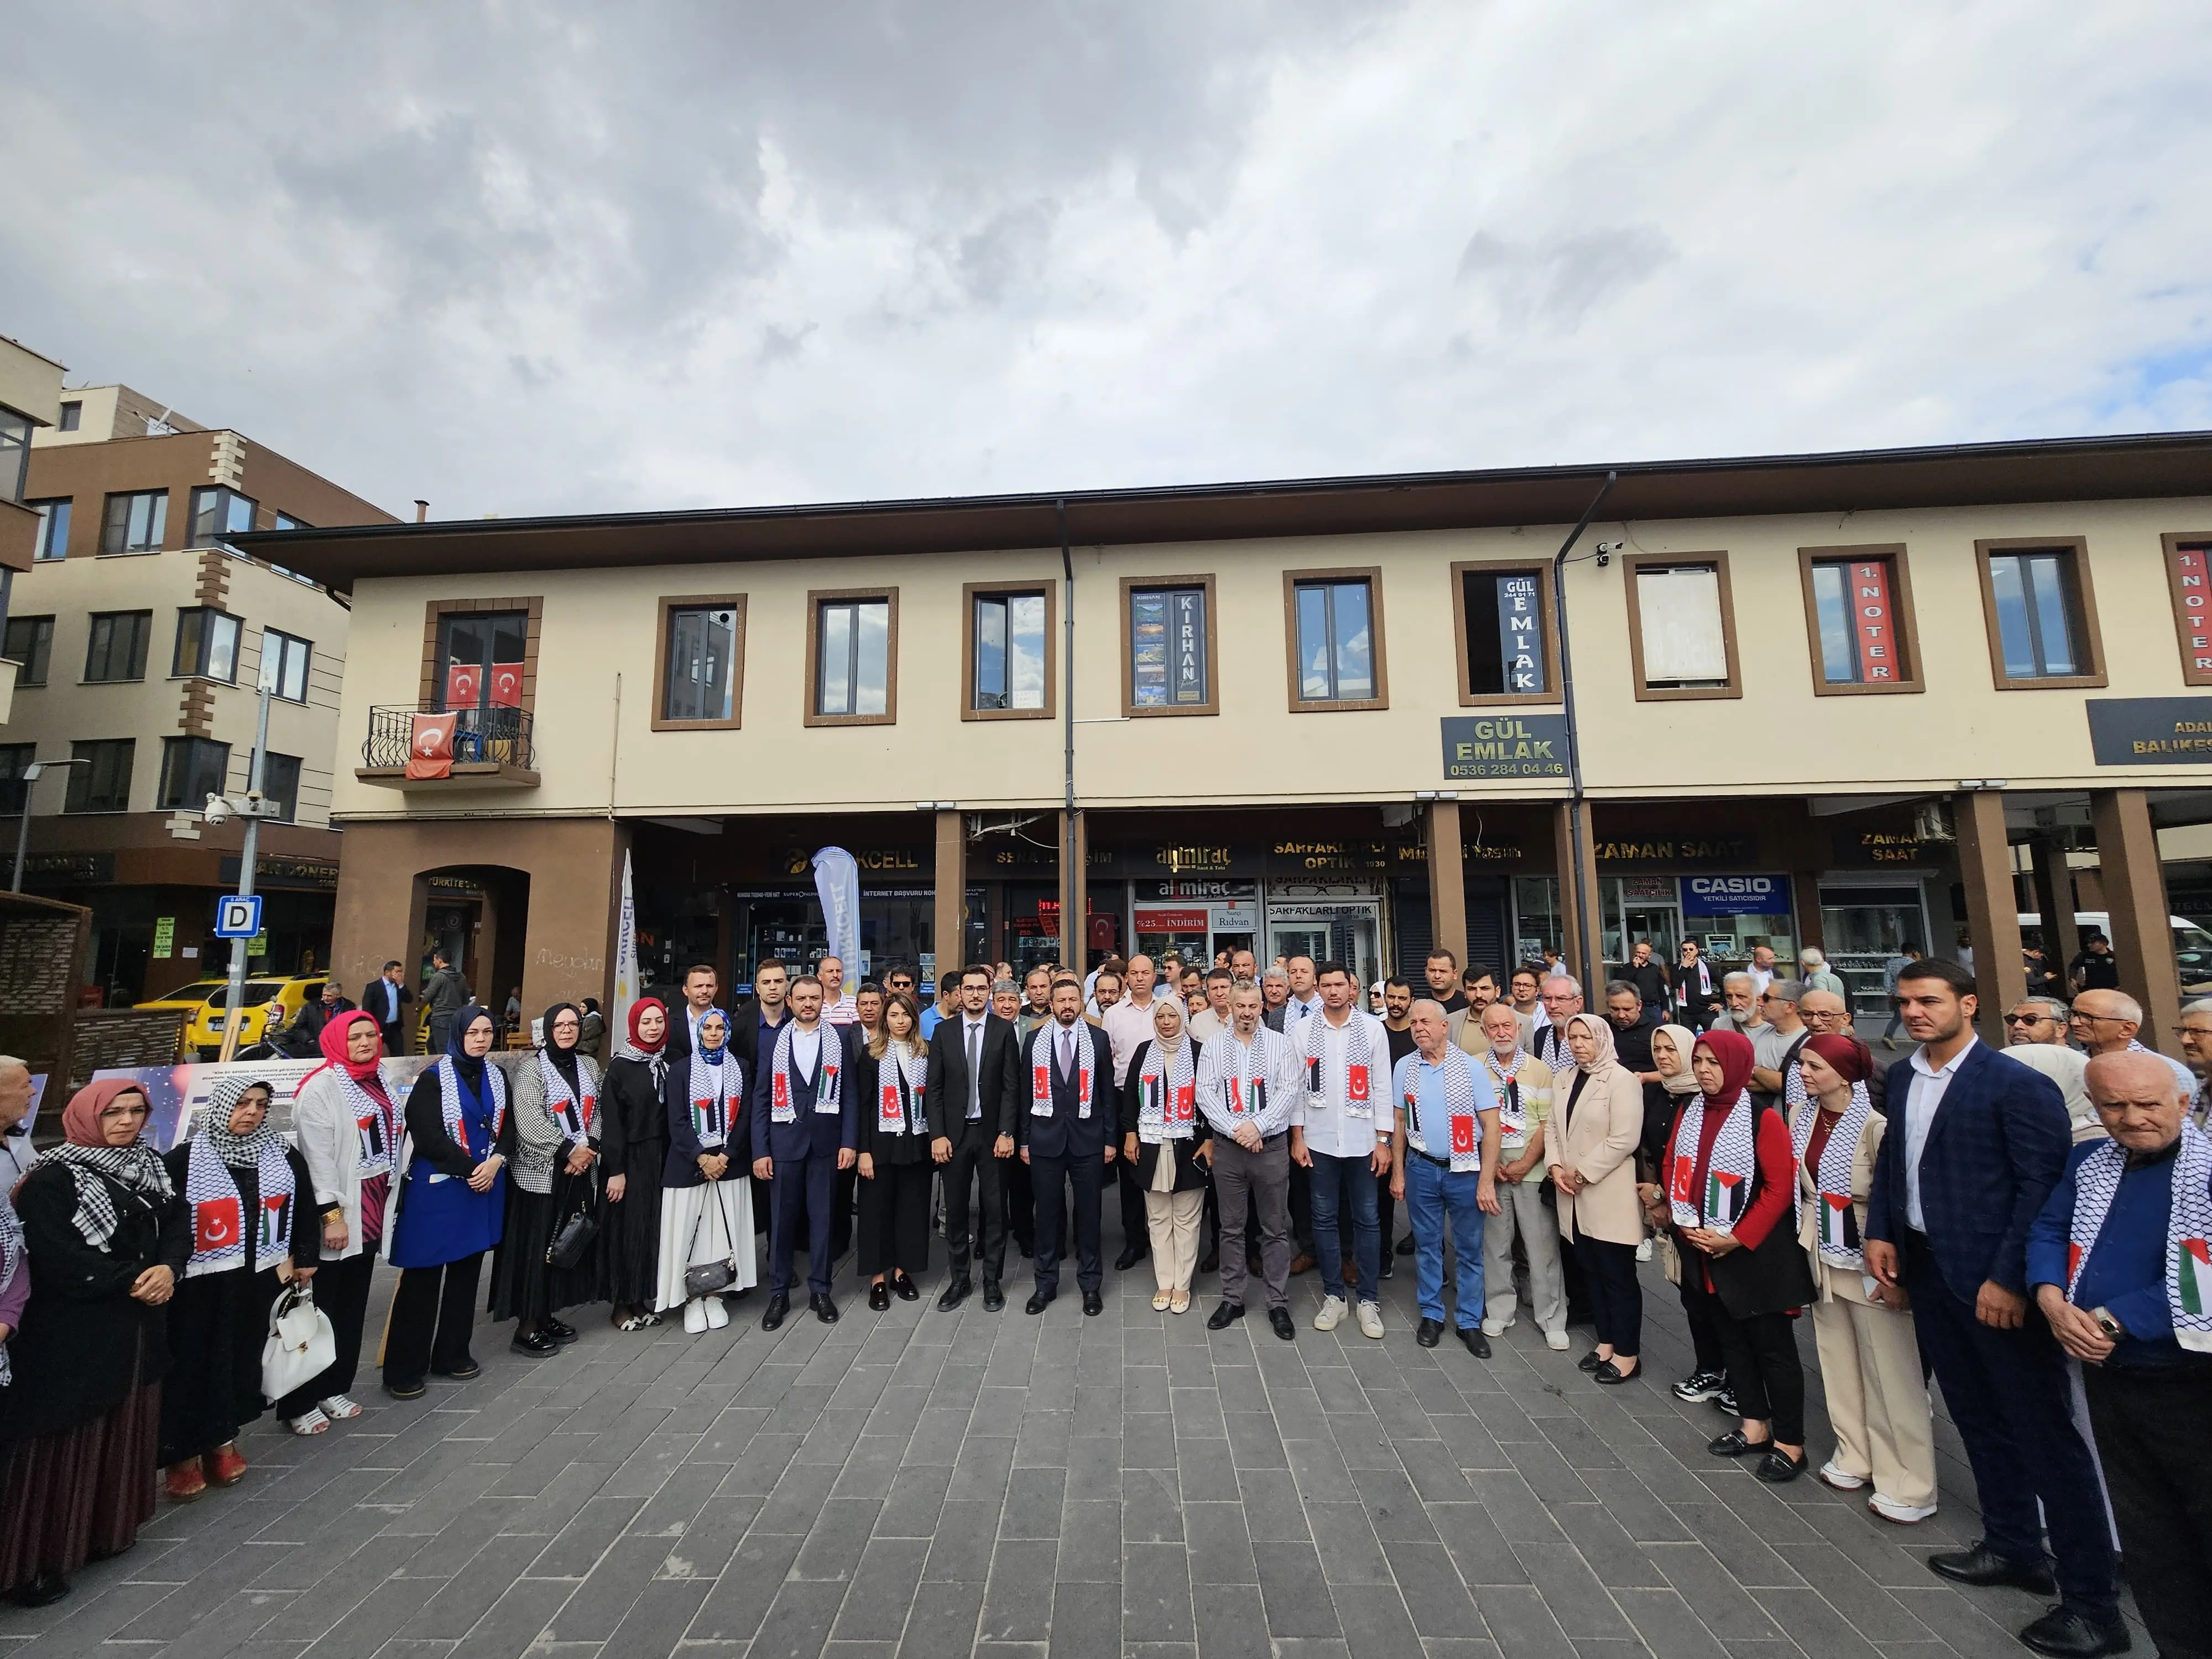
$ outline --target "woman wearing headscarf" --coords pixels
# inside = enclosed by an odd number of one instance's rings
[[[1686,1098],[1699,1091],[1691,1063],[1697,1036],[1688,1026],[1665,1024],[1652,1033],[1652,1058],[1670,1108],[1654,1143],[1648,1138],[1649,1165],[1638,1189],[1649,1224],[1672,1237],[1671,1218],[1662,1175],[1674,1123]],[[1690,1403],[1717,1401],[1733,1414],[1727,1391],[1726,1363],[1721,1339],[1722,1311],[1700,1272],[1679,1269],[1678,1291],[1688,1323],[1693,1346],[1693,1370],[1671,1388],[1676,1397]]]
[[[1872,1108],[1868,1088],[1875,1058],[1863,1042],[1846,1033],[1814,1035],[1803,1046],[1797,1069],[1807,1098],[1794,1109],[1790,1127],[1800,1213],[1797,1238],[1807,1254],[1817,1289],[1813,1319],[1829,1418],[1838,1440],[1835,1453],[1817,1472],[1825,1484],[1846,1492],[1873,1485],[1868,1507],[1878,1516],[1899,1524],[1913,1524],[1936,1513],[1937,1488],[1930,1407],[1911,1314],[1901,1289],[1886,1287],[1866,1273],[1863,1252],[1867,1197],[1887,1120]]]
[[[602,1103],[601,1170],[605,1206],[600,1237],[613,1323],[630,1333],[661,1323],[657,1303],[663,1170],[668,1148],[668,1122],[662,1099],[669,1066],[665,1055],[669,1025],[666,1006],[650,996],[634,1003],[628,1013],[628,1038],[618,1046],[606,1069]]]
[[[288,1279],[314,1277],[321,1249],[307,1167],[269,1119],[274,1091],[263,1080],[228,1076],[216,1080],[190,1137],[163,1157],[173,1186],[182,1194],[191,1225],[181,1274],[166,1322],[171,1361],[163,1393],[159,1458],[172,1501],[191,1502],[212,1486],[234,1486],[248,1468],[235,1445],[237,1431],[262,1414],[261,1360],[271,1308]]]
[[[1139,1042],[1131,1054],[1120,1110],[1124,1152],[1145,1196],[1148,1232],[1156,1278],[1155,1310],[1182,1314],[1189,1308],[1212,1152],[1210,1124],[1195,1105],[1195,1076],[1200,1045],[1187,1030],[1182,1005],[1172,998],[1159,998],[1152,1010],[1154,1036]]]
[[[1596,1337],[1595,1347],[1577,1364],[1601,1384],[1617,1385],[1639,1374],[1642,1301],[1634,1253],[1644,1235],[1643,1214],[1637,1195],[1634,1156],[1644,1130],[1643,1092],[1637,1076],[1618,1063],[1608,1021],[1583,1012],[1570,1018],[1565,1038],[1571,1063],[1553,1086],[1553,1118],[1562,1128],[1547,1147],[1562,1236],[1571,1243],[1583,1271]]]
[[[18,1602],[39,1606],[68,1593],[67,1577],[90,1560],[127,1550],[155,1507],[162,1376],[169,1362],[164,1317],[187,1241],[185,1212],[160,1155],[139,1138],[149,1109],[146,1095],[126,1079],[106,1079],[77,1091],[63,1115],[64,1145],[42,1156],[14,1194],[33,1288],[21,1327],[6,1348],[12,1376],[0,1430],[14,1443],[0,1497],[0,1588]]]
[[[584,1054],[598,1060],[605,1035],[606,1023],[599,1004],[595,998],[586,997],[580,1000],[579,1008],[580,1026],[578,1048]]]
[[[390,1218],[392,1173],[403,1129],[400,1112],[381,1078],[381,1032],[371,1013],[354,1009],[331,1018],[318,1036],[325,1063],[302,1080],[293,1102],[294,1135],[313,1188],[307,1221],[319,1237],[320,1264],[313,1285],[315,1304],[331,1322],[335,1346],[331,1366],[276,1402],[276,1415],[299,1436],[325,1432],[330,1423],[358,1417],[362,1409],[349,1395],[356,1376],[370,1285]]]
[[[560,1310],[600,1298],[601,1259],[596,1237],[574,1267],[559,1267],[548,1261],[549,1249],[560,1229],[577,1212],[595,1210],[601,1080],[597,1063],[580,1051],[582,1012],[576,1005],[563,1002],[546,1010],[540,1023],[544,1044],[518,1068],[514,1090],[516,1145],[508,1179],[504,1234],[494,1258],[490,1310],[494,1319],[517,1321],[511,1349],[529,1357],[549,1354],[577,1338],[577,1331],[556,1316]]]
[[[868,1304],[878,1312],[888,1309],[891,1294],[911,1302],[921,1295],[913,1276],[927,1271],[933,1162],[924,1101],[927,1069],[927,1048],[919,1035],[920,1009],[913,996],[902,991],[883,1000],[881,1027],[855,1055],[854,1073],[863,1103],[858,1147],[860,1182],[857,1271],[872,1279]]]
[[[453,1018],[446,1054],[421,1075],[407,1098],[405,1119],[411,1151],[398,1195],[390,1260],[402,1274],[394,1293],[384,1353],[384,1386],[396,1399],[420,1398],[428,1373],[467,1381],[481,1372],[469,1346],[483,1254],[497,1245],[502,1237],[507,1166],[515,1153],[516,1131],[505,1074],[488,1060],[495,1033],[490,1011],[471,1003]]]
[[[1685,1097],[1669,1139],[1665,1174],[1670,1215],[1683,1255],[1683,1278],[1697,1275],[1720,1302],[1722,1346],[1741,1425],[1711,1440],[1707,1449],[1717,1457],[1756,1456],[1755,1475],[1771,1484],[1786,1484],[1804,1472],[1804,1382],[1795,1338],[1794,1311],[1813,1298],[1811,1276],[1791,1222],[1796,1182],[1791,1136],[1780,1113],[1749,1092],[1755,1054],[1750,1040],[1734,1031],[1713,1030],[1698,1037],[1691,1061],[1699,1092]]]
[[[695,1049],[669,1066],[662,1099],[670,1136],[661,1182],[664,1188],[656,1305],[664,1311],[682,1306],[687,1334],[728,1325],[726,1294],[744,1292],[757,1284],[749,1164],[741,1154],[750,1146],[746,1080],[741,1063],[729,1049],[727,1015],[711,1008],[700,1018]],[[724,1292],[690,1296],[684,1279],[690,1266],[727,1260],[734,1264],[734,1279]]]

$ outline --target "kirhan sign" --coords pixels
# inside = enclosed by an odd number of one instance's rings
[[[1567,776],[1566,726],[1565,714],[1502,714],[1497,715],[1445,717],[1441,720],[1444,777],[1455,781],[1563,777]]]

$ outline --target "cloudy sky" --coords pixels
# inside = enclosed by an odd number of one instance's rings
[[[2211,9],[2160,3],[1855,4],[1299,3],[739,6],[117,4],[17,7],[0,64],[0,329],[69,363],[74,384],[123,380],[207,424],[234,426],[397,511],[427,495],[440,516],[788,501],[1794,450],[2212,426]]]

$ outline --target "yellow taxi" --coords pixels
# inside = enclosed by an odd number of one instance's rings
[[[244,984],[240,1030],[236,1048],[241,1049],[264,1040],[267,1006],[273,999],[283,1006],[283,1023],[289,1024],[307,1004],[321,997],[325,978],[317,977],[250,978]],[[216,981],[209,993],[201,998],[185,1027],[184,1039],[187,1050],[196,1052],[202,1060],[214,1060],[220,1054],[227,1017],[227,981]],[[197,992],[197,985],[184,989]]]

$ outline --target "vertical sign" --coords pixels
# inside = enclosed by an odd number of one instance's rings
[[[2184,542],[2170,537],[2166,538],[2168,574],[2181,650],[2185,684],[2212,685],[2212,544],[2201,540]]]
[[[1546,676],[1540,631],[1540,599],[1537,577],[1529,574],[1496,577],[1497,605],[1500,648],[1507,691],[1514,695],[1540,695],[1544,693]]]
[[[626,848],[617,917],[617,934],[611,1029],[617,1032],[628,1032],[629,1010],[639,999],[640,970],[631,855]]]
[[[1205,590],[1194,588],[1131,592],[1130,603],[1131,701],[1135,707],[1202,707],[1210,702]]]
[[[1862,684],[1894,683],[1899,677],[1895,646],[1889,564],[1886,559],[1854,561],[1845,568],[1850,592],[1853,635]]]

